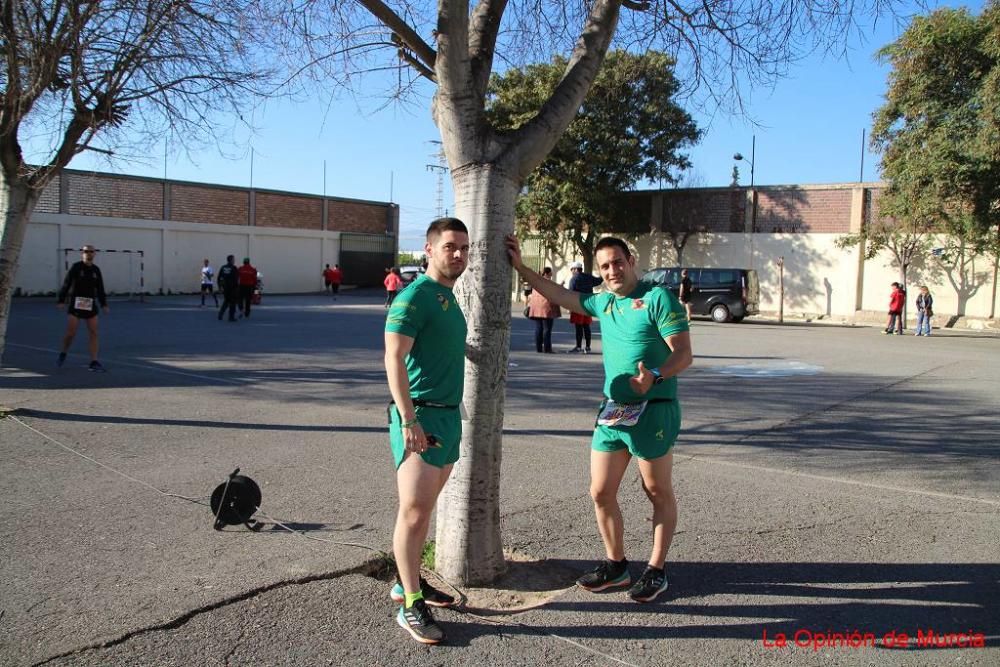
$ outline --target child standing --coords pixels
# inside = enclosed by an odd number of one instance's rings
[[[903,323],[902,314],[905,301],[905,291],[898,282],[893,282],[890,298],[887,327],[884,332],[887,336],[897,332],[898,336],[903,334]]]
[[[925,285],[920,287],[920,292],[916,298],[917,316],[917,329],[916,336],[931,336],[931,325],[930,321],[933,314],[933,298],[929,291],[928,287]]]

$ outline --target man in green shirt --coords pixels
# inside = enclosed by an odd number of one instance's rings
[[[638,602],[650,602],[667,588],[664,562],[677,524],[677,507],[671,480],[673,457],[671,450],[680,428],[680,408],[677,399],[677,375],[693,362],[686,311],[668,289],[638,281],[634,258],[623,240],[609,237],[601,239],[595,246],[595,260],[607,291],[600,294],[581,294],[544,279],[523,264],[517,239],[511,235],[506,242],[512,265],[527,283],[549,300],[574,312],[597,318],[600,322],[605,374],[604,394],[591,445],[591,490],[598,526],[606,551],[606,559],[592,571],[578,578],[577,585],[592,591],[630,585],[629,596]],[[632,456],[638,458],[643,488],[653,507],[653,547],[645,572],[633,585],[624,552],[624,525],[616,494]]]
[[[466,227],[458,218],[441,218],[430,224],[426,236],[427,271],[396,296],[388,312],[385,327],[385,368],[393,401],[388,410],[391,449],[395,460],[399,508],[392,542],[399,578],[389,597],[401,604],[396,621],[416,640],[426,644],[437,644],[445,636],[427,606],[450,606],[455,599],[433,588],[420,577],[420,559],[435,503],[458,457],[462,431],[460,411],[464,381],[466,322],[451,289],[468,264],[469,239]]]

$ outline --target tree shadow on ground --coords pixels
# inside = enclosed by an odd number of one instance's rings
[[[48,411],[28,408],[21,408],[11,411],[12,415],[56,421],[67,421],[77,423],[100,423],[124,425],[150,425],[201,428],[215,428],[229,430],[312,432],[331,433],[342,432],[373,433],[387,432],[387,427],[380,426],[348,425],[344,426],[330,425],[306,425],[253,422],[236,422],[217,420],[211,420],[128,417]]]

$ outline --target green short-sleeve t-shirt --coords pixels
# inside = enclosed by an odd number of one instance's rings
[[[404,335],[415,340],[405,360],[409,382],[411,398],[457,406],[462,400],[464,379],[465,345],[467,330],[466,321],[453,292],[425,275],[421,275],[394,298],[387,315],[385,331]]]
[[[677,377],[671,377],[652,387],[643,397],[634,393],[628,379],[638,374],[638,361],[643,361],[646,368],[661,367],[672,353],[664,338],[689,330],[685,309],[670,291],[657,285],[640,282],[628,297],[619,297],[609,292],[598,294],[580,294],[581,306],[590,314],[599,319],[606,377],[604,391],[607,397],[620,402],[632,402],[656,398],[676,399]]]

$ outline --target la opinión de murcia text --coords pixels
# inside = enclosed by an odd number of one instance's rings
[[[942,632],[932,629],[916,629],[916,635],[894,630],[880,636],[875,633],[856,630],[840,632],[831,630],[818,631],[802,628],[789,635],[783,631],[770,634],[764,628],[761,642],[764,648],[771,650],[791,648],[808,648],[814,651],[830,648],[842,648],[855,649],[879,646],[889,648],[985,648],[985,633],[970,630],[955,632]]]

